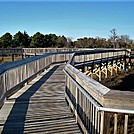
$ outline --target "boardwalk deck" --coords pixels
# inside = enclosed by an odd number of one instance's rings
[[[47,72],[44,72],[39,76],[33,80],[27,85],[20,90],[9,98],[5,103],[4,105],[0,111],[0,132],[4,134],[11,134],[32,133],[36,133],[42,134],[40,133],[48,134],[55,133],[60,134],[58,133],[69,134],[76,134],[82,133],[79,128],[75,121],[75,120],[69,109],[64,97],[65,81],[64,75],[62,71],[62,70],[64,66],[62,64],[61,66],[57,65],[53,67]]]

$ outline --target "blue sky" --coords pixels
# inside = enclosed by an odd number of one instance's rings
[[[120,35],[129,35],[131,39],[134,39],[134,1],[116,0],[108,0],[111,2],[106,1],[96,0],[97,1],[89,0],[65,0],[64,2],[60,0],[39,0],[41,1],[33,0],[6,0],[0,0],[0,36],[9,31],[12,35],[19,31],[23,32],[24,30],[30,35],[32,35],[39,31],[44,34],[53,33],[57,35],[64,35],[67,37],[71,37],[75,39],[82,37],[103,37],[108,38],[110,34],[110,30],[114,28],[117,29],[117,33]]]

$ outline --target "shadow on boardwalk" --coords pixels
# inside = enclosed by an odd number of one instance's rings
[[[48,72],[40,79],[35,83],[25,92],[20,96],[17,98],[9,115],[7,119],[3,129],[2,134],[8,134],[6,133],[14,134],[12,133],[17,134],[20,133],[18,134],[24,133],[24,130],[25,120],[28,108],[29,102],[30,99],[33,94],[35,94],[35,93],[42,85],[45,81],[49,79],[49,78],[56,70],[59,66],[60,65],[58,65],[54,67]],[[36,110],[35,113],[36,115]]]

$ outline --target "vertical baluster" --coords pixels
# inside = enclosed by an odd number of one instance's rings
[[[92,134],[96,133],[95,132],[94,129],[95,131],[95,108],[92,104]]]
[[[76,120],[76,124],[78,121],[78,88],[76,86],[76,108],[75,112]]]
[[[78,116],[80,116],[80,93],[81,95],[80,90],[78,90],[79,97],[78,102]]]
[[[100,134],[103,134],[104,128],[104,112],[105,111],[101,112],[101,116],[100,129]]]
[[[90,115],[89,117],[90,109],[90,102],[87,98],[87,127],[89,132],[90,128]]]
[[[81,111],[82,121],[83,123],[83,103],[84,99],[83,101],[83,95],[81,91]]]
[[[83,124],[85,124],[85,114],[84,116],[85,110],[85,97],[82,93],[83,100],[82,98],[83,101],[82,102],[83,108],[82,106],[83,112]]]
[[[95,134],[97,134],[97,124],[98,126],[97,122],[98,118],[98,113],[96,107],[95,110]]]
[[[117,120],[117,114],[115,112],[114,117],[114,134],[117,134],[117,122],[118,118]]]
[[[68,90],[67,96],[69,97],[70,96],[71,97],[70,91],[71,93],[70,85],[70,81],[71,81],[68,77],[68,88],[67,92]]]
[[[93,117],[93,104],[91,102],[91,106],[90,115],[90,129],[92,134],[92,129],[93,123],[92,125],[93,119],[92,121]]]
[[[86,97],[86,109],[85,113],[86,117],[86,127],[88,130],[88,99]]]
[[[81,110],[81,91],[80,93],[80,97],[79,95],[80,102],[79,102],[80,114],[79,112],[80,116],[82,115]]]
[[[86,127],[86,98],[83,94],[83,116],[84,124]]]
[[[91,132],[91,102],[89,102],[89,132]]]
[[[69,90],[70,88],[70,93],[71,103],[72,101],[72,82],[71,79],[69,84],[70,84]]]
[[[78,101],[77,110],[78,108],[77,113],[79,117],[80,109],[80,90],[78,90]]]
[[[98,112],[97,121],[97,133],[99,134],[100,132],[100,118],[101,114],[102,113]]]
[[[70,85],[70,81],[71,81],[68,77],[68,85],[67,94],[68,98],[69,96],[71,97],[70,91],[71,93]],[[69,98],[69,99],[70,99],[71,98]]]
[[[127,134],[128,124],[128,115],[125,115],[125,119],[124,126],[124,134]]]

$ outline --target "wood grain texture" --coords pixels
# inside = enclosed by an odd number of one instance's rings
[[[82,133],[77,124],[72,114],[71,113],[69,108],[65,100],[64,92],[65,88],[65,77],[62,71],[62,70],[64,66],[63,65],[61,66],[57,65],[52,68],[47,72],[43,72],[41,75],[36,78],[23,88],[8,99],[0,111],[0,132],[4,134],[8,134],[15,133],[13,134],[29,133],[50,134],[54,133],[60,134],[58,133],[69,134],[77,134]]]

